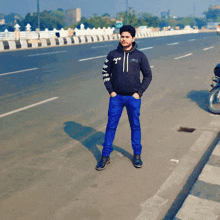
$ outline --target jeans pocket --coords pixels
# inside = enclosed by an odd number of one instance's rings
[[[116,95],[112,97],[112,96],[109,97],[114,98],[118,95],[116,93]]]
[[[133,96],[132,96],[135,100],[139,100],[141,98],[138,98],[138,99]]]

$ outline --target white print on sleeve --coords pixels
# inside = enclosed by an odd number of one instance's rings
[[[107,58],[105,61],[106,63],[110,61],[108,60]]]
[[[105,81],[110,81],[110,78],[106,78],[102,81],[107,82]]]
[[[104,64],[103,67],[104,69],[108,67],[108,66]]]
[[[116,65],[118,61],[121,60],[121,57],[117,57],[119,58],[115,58],[114,57],[113,62],[114,60]]]
[[[103,74],[103,77],[108,77],[110,75],[108,74]]]

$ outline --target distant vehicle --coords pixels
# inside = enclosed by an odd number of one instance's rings
[[[217,35],[220,35],[220,24],[218,24],[217,29]]]
[[[147,26],[139,26],[138,29],[147,29],[149,27]]]
[[[123,26],[123,22],[121,21],[116,21],[116,28],[119,29]]]

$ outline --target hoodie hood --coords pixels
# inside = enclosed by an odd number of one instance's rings
[[[132,45],[132,49],[126,53],[130,53],[134,51],[138,46],[135,41],[134,43],[133,41]],[[119,41],[119,43],[117,49],[119,51],[123,53],[125,52],[123,48],[123,47]]]

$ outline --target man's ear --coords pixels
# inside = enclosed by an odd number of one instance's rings
[[[132,42],[136,41],[135,40],[135,37],[133,37]]]

